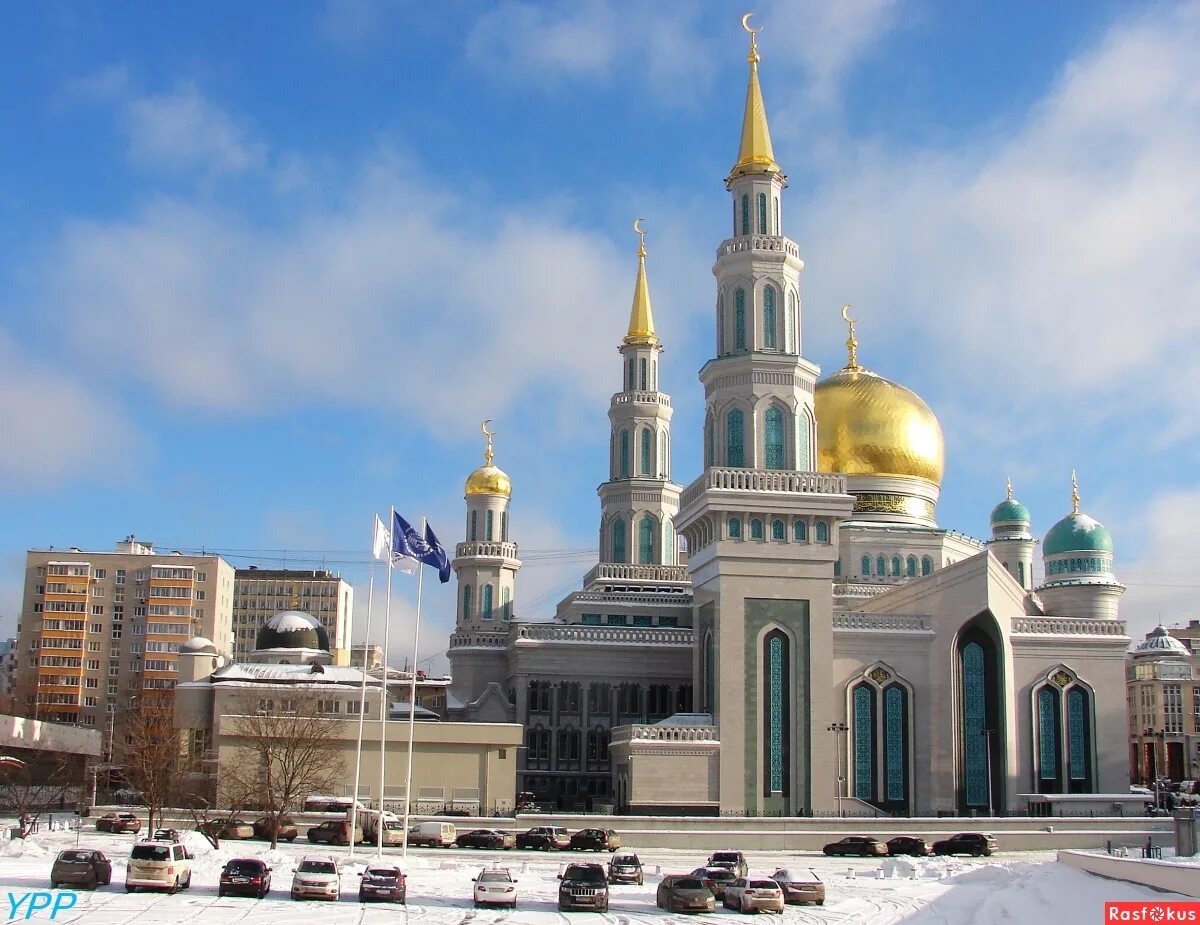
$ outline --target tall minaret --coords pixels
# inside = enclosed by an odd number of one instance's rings
[[[664,349],[655,331],[645,265],[645,235],[637,219],[633,230],[639,235],[638,268],[628,330],[618,351],[622,354],[623,388],[610,399],[610,478],[597,489],[601,502],[600,561],[644,565],[677,565],[678,547],[672,520],[678,508],[680,487],[670,481],[670,423],[672,412],[670,397],[658,390],[659,357]]]
[[[813,390],[820,369],[802,357],[800,279],[804,265],[797,244],[783,234],[782,194],[788,180],[775,160],[758,75],[759,56],[755,29],[750,31],[749,78],[738,157],[725,183],[732,197],[733,236],[721,243],[713,272],[717,279],[715,356],[699,373],[706,390],[704,466],[811,471],[816,468]]]

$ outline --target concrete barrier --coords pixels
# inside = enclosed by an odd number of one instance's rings
[[[1200,898],[1200,867],[1193,864],[1179,864],[1161,860],[1122,858],[1090,852],[1073,850],[1058,851],[1058,861],[1089,873],[1106,878],[1144,885],[1159,890]]]

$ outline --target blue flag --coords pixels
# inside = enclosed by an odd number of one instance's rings
[[[446,583],[450,580],[451,568],[448,556],[429,525],[425,524],[425,536],[423,537],[398,513],[393,510],[392,550],[393,562],[397,560],[411,560],[429,565],[438,570],[440,583]]]

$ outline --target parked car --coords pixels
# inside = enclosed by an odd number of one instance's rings
[[[254,827],[248,820],[238,818],[228,820],[223,823],[218,822],[217,834],[220,838],[229,839],[249,839],[255,836]]]
[[[335,862],[330,858],[322,856],[305,856],[296,868],[291,887],[291,898],[295,900],[313,898],[337,901],[340,899],[340,876]]]
[[[516,846],[516,838],[514,834],[491,829],[477,829],[459,834],[454,841],[458,847],[488,849],[510,849]]]
[[[621,839],[616,831],[609,829],[588,828],[580,830],[571,835],[568,846],[570,850],[614,851],[621,847]]]
[[[372,900],[383,900],[406,904],[406,876],[398,867],[372,863],[361,875],[358,898],[360,903]]]
[[[500,867],[484,868],[473,880],[474,884],[473,896],[475,907],[498,905],[508,906],[513,909],[517,909],[517,892],[515,888],[517,881],[512,877],[509,869]]]
[[[936,841],[932,847],[933,854],[941,855],[966,854],[976,856],[991,856],[997,849],[997,842],[993,835],[979,833],[959,833],[947,839]]]
[[[134,845],[127,863],[125,885],[127,893],[141,889],[165,889],[172,893],[190,887],[192,874],[191,859],[182,844],[151,841],[143,841]]]
[[[434,821],[427,821],[411,826],[408,835],[408,845],[413,846],[440,847],[455,847],[457,837],[457,829],[453,823]]]
[[[323,843],[335,845],[348,845],[350,840],[350,825],[347,821],[335,820],[324,822],[310,828],[307,833],[307,838],[310,843]],[[363,833],[361,828],[356,826],[354,831],[355,843],[363,842]]]
[[[713,894],[716,899],[722,899],[727,886],[739,876],[732,869],[725,867],[702,867],[692,871],[691,875],[702,879]]]
[[[783,890],[775,880],[741,877],[727,887],[723,899],[723,906],[744,913],[764,911],[772,911],[783,914],[785,903]]]
[[[931,848],[923,838],[910,836],[898,836],[886,841],[887,853],[893,856],[901,855],[922,857],[931,854]]]
[[[136,834],[141,831],[142,821],[136,814],[129,812],[113,812],[105,815],[96,820],[95,826],[97,831],[101,831],[113,833],[131,833]]]
[[[771,879],[777,882],[783,892],[785,904],[809,904],[824,905],[826,894],[825,884],[815,870],[804,868],[794,868],[788,869],[780,868],[772,874]]]
[[[53,864],[50,877],[52,887],[57,888],[63,885],[76,885],[94,889],[97,885],[105,885],[111,882],[111,863],[105,854],[99,851],[82,849],[69,849],[59,852]]]
[[[558,911],[568,911],[580,909],[607,912],[609,904],[609,892],[606,874],[602,865],[594,863],[569,864],[564,873],[559,875]]]
[[[642,866],[636,854],[628,853],[617,853],[610,861],[608,867],[608,880],[609,884],[626,883],[635,883],[640,886],[644,884],[644,876]]]
[[[174,842],[182,842],[182,834],[179,830],[172,828],[159,828],[154,830],[151,840]]]
[[[218,894],[220,898],[226,895],[241,895],[262,898],[270,892],[272,868],[259,858],[234,858],[225,863],[219,878]]]
[[[824,854],[828,856],[857,856],[868,857],[885,855],[889,852],[886,845],[871,837],[861,836],[848,836],[836,842],[826,844],[822,849]]]
[[[287,816],[279,816],[275,821],[274,828],[277,841],[293,842],[298,836],[298,829],[291,818]],[[254,837],[266,840],[271,840],[272,834],[272,823],[270,817],[262,817],[252,822]]]
[[[741,851],[721,850],[710,855],[706,863],[705,867],[724,867],[730,869],[739,877],[746,877],[749,872],[748,862]]]
[[[543,850],[564,850],[570,846],[570,835],[565,828],[558,826],[538,826],[516,836],[516,847]]]
[[[703,880],[695,875],[665,875],[657,887],[656,896],[656,906],[669,912],[694,913],[711,912],[715,911],[715,898],[712,891]]]

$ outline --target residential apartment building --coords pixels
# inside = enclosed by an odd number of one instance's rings
[[[232,616],[233,658],[237,661],[245,660],[254,649],[258,632],[269,619],[279,612],[291,609],[310,614],[322,624],[328,634],[333,664],[345,666],[350,665],[350,637],[352,625],[353,587],[337,574],[323,570],[264,569],[250,567],[237,570],[234,579],[234,599]]]
[[[108,729],[107,750],[122,731],[124,716],[151,692],[172,692],[178,679],[178,647],[194,636],[208,637],[222,653],[230,653],[234,568],[218,556],[157,552],[151,544],[129,536],[108,553],[78,550],[28,550],[22,610],[18,621],[14,676],[15,707],[19,712],[41,720]]]
[[[0,641],[0,714],[8,714],[13,712],[14,702],[13,691],[16,657],[16,648],[17,642],[14,636]]]
[[[1200,778],[1200,676],[1197,672],[1194,654],[1179,638],[1178,631],[1159,626],[1131,651],[1127,661],[1127,703],[1129,719],[1130,761],[1131,780],[1147,784],[1159,779],[1177,781]]]
[[[382,645],[371,643],[362,643],[351,646],[350,666],[370,670],[381,669],[385,660]]]

